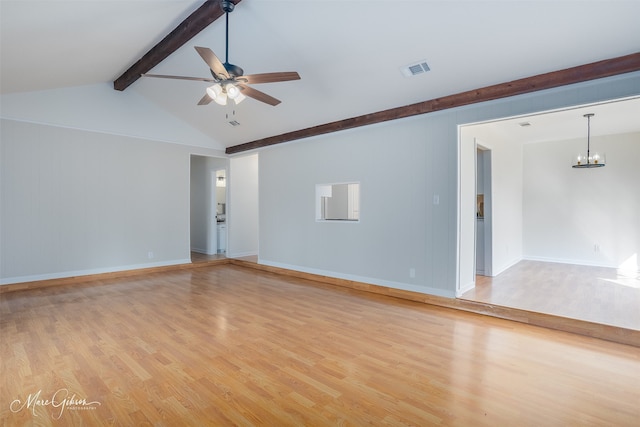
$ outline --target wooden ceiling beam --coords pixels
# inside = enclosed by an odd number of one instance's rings
[[[290,132],[229,147],[225,150],[227,154],[233,154],[300,139],[373,124],[442,110],[487,101],[548,89],[636,71],[640,71],[640,52],[633,54],[574,67],[498,84],[405,106],[377,112]]]
[[[179,48],[217,19],[224,15],[224,11],[221,8],[220,0],[207,0],[172,31],[167,36],[151,49],[119,77],[114,82],[114,89],[122,91],[133,83],[144,74],[160,63]],[[238,4],[242,0],[232,0],[234,4]]]

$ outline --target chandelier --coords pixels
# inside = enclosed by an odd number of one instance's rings
[[[593,113],[589,113],[584,115],[587,119],[587,125],[588,129],[587,136],[587,149],[586,156],[583,154],[578,154],[572,167],[575,168],[590,168],[603,167],[605,166],[606,158],[604,154],[600,154],[595,152],[591,155],[590,146],[590,122],[591,118],[596,114]]]

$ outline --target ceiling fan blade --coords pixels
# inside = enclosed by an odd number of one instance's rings
[[[266,73],[247,75],[241,76],[236,79],[250,84],[270,83],[275,82],[281,82],[294,80],[298,80],[301,78],[297,72],[275,72],[273,73]]]
[[[244,84],[237,84],[241,89],[243,94],[247,96],[270,105],[275,106],[282,102],[281,101],[267,94],[252,88]]]
[[[227,79],[230,77],[226,69],[222,63],[210,48],[195,46],[196,50],[202,58],[207,64],[217,77],[218,76]]]
[[[205,92],[205,94],[200,100],[197,105],[206,105],[210,103],[210,102],[214,100],[210,97]]]
[[[195,77],[177,76],[167,75],[147,74],[143,74],[140,76],[147,77],[162,78],[171,79],[188,80],[199,81],[212,82],[216,82],[216,80],[212,78],[203,78]]]

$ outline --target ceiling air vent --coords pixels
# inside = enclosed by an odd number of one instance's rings
[[[229,113],[226,114],[226,119],[228,123],[229,124],[234,127],[239,126],[240,124],[235,118],[235,110],[233,110],[231,114],[231,118]]]
[[[428,72],[430,69],[426,61],[424,60],[416,63],[405,66],[401,68],[401,72],[406,76],[409,77]]]

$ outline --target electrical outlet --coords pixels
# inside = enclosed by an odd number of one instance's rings
[[[415,278],[415,268],[410,268],[409,271],[409,277],[411,278]]]
[[[154,253],[151,251],[149,251],[148,254],[148,259],[153,259],[154,257]]]
[[[433,197],[433,204],[435,205],[439,205],[439,196],[438,194],[434,194]]]

